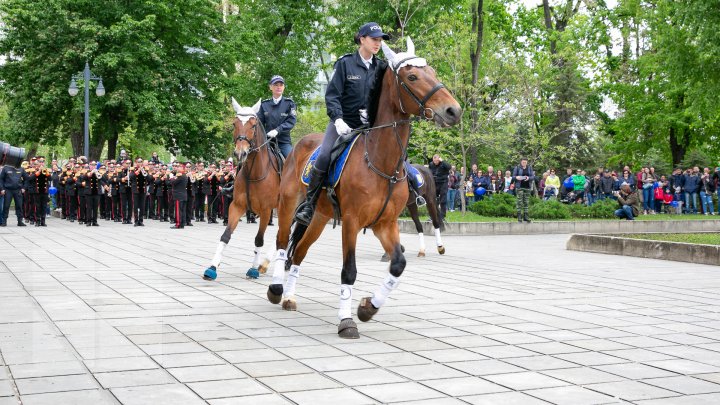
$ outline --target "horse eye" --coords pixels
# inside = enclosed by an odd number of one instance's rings
[[[412,74],[408,76],[408,80],[411,81],[415,81],[417,80],[417,76],[414,74]]]

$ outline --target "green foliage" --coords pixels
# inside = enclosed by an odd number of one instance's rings
[[[500,193],[492,195],[472,204],[468,207],[469,211],[482,216],[497,217],[513,217],[516,212],[516,199],[513,195],[505,193]]]
[[[558,220],[571,218],[571,210],[568,205],[561,203],[556,200],[550,200],[546,201],[541,201],[531,205],[529,211],[530,218],[539,219]]]
[[[589,207],[589,212],[590,218],[615,218],[614,213],[619,207],[618,202],[612,199],[605,199],[603,200],[594,202],[592,206]]]

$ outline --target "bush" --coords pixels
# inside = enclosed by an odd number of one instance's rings
[[[608,198],[603,200],[595,202],[589,209],[591,218],[614,218],[614,212],[619,208],[618,201]]]
[[[545,201],[539,200],[531,205],[529,209],[530,217],[536,219],[571,219],[571,211],[568,205],[562,203],[556,200],[549,200]]]
[[[591,218],[591,208],[584,204],[571,204],[568,205],[571,217],[577,219],[586,219]]]
[[[516,213],[516,199],[513,195],[505,193],[501,193],[497,194],[494,194],[470,205],[468,209],[472,212],[482,216],[495,217],[514,217]]]

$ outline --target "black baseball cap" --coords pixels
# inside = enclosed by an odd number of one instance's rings
[[[369,22],[360,27],[358,34],[361,37],[368,36],[374,38],[381,37],[385,40],[389,40],[390,36],[382,31],[381,27],[377,23],[373,22]]]

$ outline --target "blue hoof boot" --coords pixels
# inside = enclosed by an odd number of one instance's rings
[[[217,278],[217,274],[216,267],[214,266],[210,266],[210,267],[206,269],[203,275],[203,279],[212,281],[216,279]]]
[[[256,268],[251,268],[247,271],[246,276],[247,278],[254,279],[258,279],[260,274],[258,269]]]

